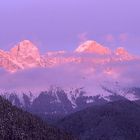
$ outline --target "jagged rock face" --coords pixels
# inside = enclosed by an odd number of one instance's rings
[[[28,111],[50,122],[54,121],[67,115],[72,113],[83,109],[89,106],[96,105],[98,105],[106,103],[107,101],[99,96],[84,96],[80,90],[76,89],[75,93],[74,92],[71,96],[71,101],[69,96],[64,90],[60,89],[55,89],[55,91],[52,90],[41,92],[36,98],[32,99],[32,97],[25,93],[20,97],[19,98],[19,93],[9,93],[8,92],[9,96],[7,96],[7,93],[3,93],[1,96],[7,99],[14,105],[18,107]],[[79,94],[75,97],[76,95],[73,94]]]

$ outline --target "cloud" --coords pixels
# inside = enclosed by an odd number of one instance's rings
[[[127,41],[128,37],[128,34],[126,33],[122,33],[119,35],[119,39],[122,43],[123,42]]]
[[[88,36],[87,38],[88,33],[86,32],[84,32],[78,35],[78,39],[80,40],[80,43],[82,43],[88,40]]]
[[[115,41],[115,37],[111,34],[108,34],[105,36],[105,40],[108,42],[114,42]]]
[[[128,40],[129,34],[125,33],[121,33],[117,35],[109,34],[105,35],[104,37],[105,41],[112,43],[115,42],[120,42],[118,43],[126,42]]]
[[[16,89],[29,90],[36,89],[41,90],[48,89],[49,86],[54,85],[62,87],[89,87],[93,89],[93,91],[96,85],[101,83],[105,81],[118,82],[125,87],[127,87],[140,86],[140,60],[133,60],[129,61],[109,62],[105,64],[97,64],[85,62],[77,64],[73,63],[65,64],[51,68],[36,68],[20,71],[16,73],[12,74],[9,73],[3,70],[0,70],[0,89],[11,90]]]

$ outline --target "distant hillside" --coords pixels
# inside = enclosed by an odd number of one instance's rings
[[[136,103],[125,100],[121,100],[123,101],[117,101],[109,103],[106,104],[106,105],[90,107],[82,111],[77,112],[59,121],[57,125],[62,128],[68,131],[73,133],[75,135],[80,136],[81,140],[140,140],[140,106]]]
[[[36,117],[27,112],[25,112],[12,105],[10,102],[0,97],[0,140],[76,140],[72,136],[56,128],[49,126],[45,123]]]

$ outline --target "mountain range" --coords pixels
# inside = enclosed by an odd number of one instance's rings
[[[0,70],[0,95],[7,99],[14,105],[42,117],[44,119],[51,121],[57,118],[61,118],[67,115],[93,105],[100,105],[105,103],[122,99],[127,99],[133,101],[140,100],[139,74],[140,66],[139,68],[140,57],[132,54],[127,51],[122,47],[118,48],[114,51],[100,44],[95,41],[90,40],[83,43],[74,50],[73,52],[63,51],[46,52],[45,54],[41,54],[39,50],[32,42],[28,40],[24,40],[18,44],[9,51],[0,50],[0,66],[2,70]]]
[[[0,132],[1,138],[6,139],[10,138],[17,139],[47,139],[61,139],[70,140],[75,138],[68,133],[70,133],[76,137],[80,137],[81,140],[139,140],[140,128],[139,116],[140,114],[140,82],[139,78],[140,64],[140,57],[130,53],[122,47],[117,48],[115,51],[96,42],[91,40],[85,42],[81,44],[73,51],[51,51],[41,54],[37,46],[27,39],[18,44],[9,51],[0,50],[0,97],[0,103],[1,111],[0,119],[1,123],[0,128]],[[44,120],[42,122],[39,118]]]
[[[46,54],[42,55],[40,54],[39,50],[32,42],[28,40],[25,40],[19,43],[9,51],[6,51],[0,50],[0,67],[4,68],[10,72],[16,72],[16,71],[30,68],[39,67],[50,67],[63,64],[66,63],[70,63],[72,62],[77,63],[81,63],[86,61],[90,61],[92,63],[107,63],[111,61],[128,61],[135,58],[134,56],[128,53],[125,49],[121,47],[116,49],[115,51],[111,51],[110,49],[103,46],[95,41],[87,41],[79,46],[77,49],[69,54],[69,52],[65,51],[61,51],[47,52]],[[95,60],[95,57],[91,58],[90,59],[86,57],[87,55],[83,56],[85,55],[81,56],[80,54],[87,54],[89,53],[95,55],[99,55],[108,56],[110,57],[96,58]]]

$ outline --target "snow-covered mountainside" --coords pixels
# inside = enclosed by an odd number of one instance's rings
[[[8,52],[0,50],[0,67],[5,70],[0,70],[0,95],[1,95],[10,101],[15,105],[23,108],[31,112],[45,116],[46,115],[53,115],[55,114],[60,115],[65,115],[75,111],[80,110],[88,106],[95,104],[103,104],[107,102],[121,99],[138,100],[140,99],[140,90],[139,79],[140,61],[139,57],[131,54],[121,47],[113,51],[106,47],[94,41],[87,41],[79,46],[77,49],[72,52],[62,51],[48,52],[45,54],[40,54],[39,50],[33,43],[28,40],[25,40],[19,43]]]
[[[48,90],[36,93],[29,91],[30,92],[8,91],[1,91],[1,96],[9,100],[12,104],[24,109],[41,117],[50,121],[53,121],[53,119],[59,118],[69,114],[83,109],[89,106],[96,105],[100,105],[104,104],[108,102],[120,100],[131,100],[135,101],[140,99],[140,88],[124,88],[120,87],[117,83],[113,83],[115,84],[110,86],[106,87],[106,85],[101,85],[99,90],[98,88],[98,94],[97,91],[93,91],[93,95],[88,95],[88,91],[87,91],[83,88],[77,88],[63,89],[59,87],[50,87]],[[51,117],[54,116],[55,118]]]

